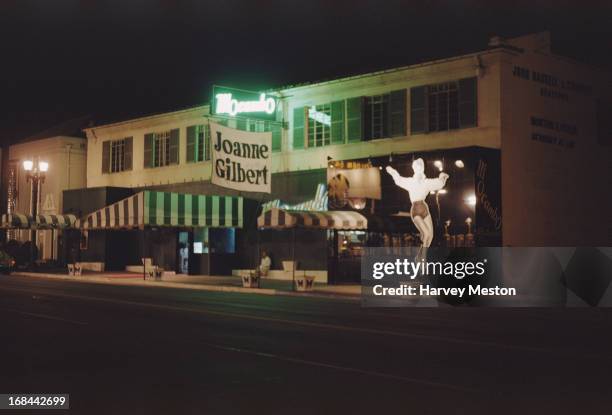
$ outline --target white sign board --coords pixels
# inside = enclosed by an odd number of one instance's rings
[[[249,132],[234,129],[211,122],[210,125],[213,166],[212,171],[212,183],[224,187],[241,191],[271,193],[271,152],[272,132],[263,133]]]

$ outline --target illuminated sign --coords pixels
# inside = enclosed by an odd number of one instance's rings
[[[330,115],[320,111],[317,111],[315,107],[314,106],[308,109],[308,116],[309,118],[314,120],[327,126],[331,126],[331,117]]]
[[[273,120],[276,118],[277,100],[273,97],[266,94],[229,88],[213,86],[213,104],[212,113],[215,115],[240,116],[246,116],[250,118],[261,118]]]

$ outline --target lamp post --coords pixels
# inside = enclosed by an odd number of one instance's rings
[[[28,159],[23,162],[23,167],[26,172],[26,179],[31,185],[30,213],[34,221],[38,213],[38,207],[40,199],[40,192],[42,183],[44,183],[46,173],[48,170],[49,166],[48,162],[39,160],[35,161]],[[37,229],[31,229],[31,261],[35,261],[34,254],[34,248],[37,242]]]

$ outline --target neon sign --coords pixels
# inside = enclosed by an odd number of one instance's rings
[[[264,93],[260,93],[220,87],[215,86],[213,90],[213,114],[221,115],[238,116],[243,114],[258,118],[274,119],[276,115],[277,103],[275,98]]]

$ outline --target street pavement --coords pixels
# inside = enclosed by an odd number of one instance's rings
[[[30,413],[111,414],[469,414],[612,414],[611,380],[612,372],[612,311],[605,309],[544,309],[436,308],[364,309],[357,302],[338,299],[286,297],[154,287],[104,285],[26,277],[0,276],[0,393],[70,393],[70,411],[34,411]]]

